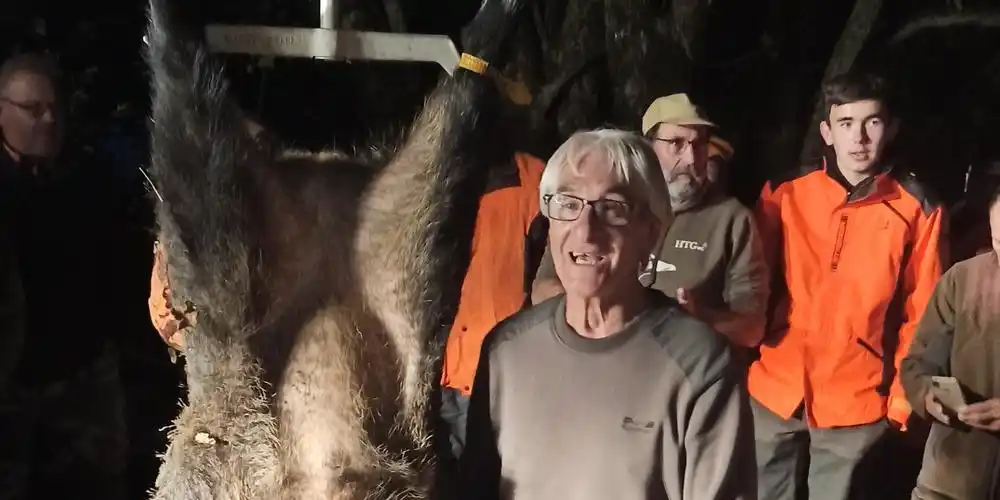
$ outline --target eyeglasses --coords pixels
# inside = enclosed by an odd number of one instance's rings
[[[686,140],[682,138],[674,137],[665,138],[655,137],[651,137],[652,141],[657,142],[663,142],[669,145],[672,153],[679,155],[689,148],[693,151],[697,151],[697,148],[708,142],[706,137],[699,137],[693,140]]]
[[[36,119],[41,118],[48,112],[54,117],[57,113],[57,109],[55,105],[50,103],[36,102],[20,102],[4,97],[0,97],[0,101],[10,104],[26,112]]]
[[[592,207],[599,220],[610,226],[624,226],[628,224],[635,205],[625,201],[609,199],[588,200],[567,194],[556,193],[545,195],[543,201],[547,209],[547,216],[551,219],[559,221],[573,221],[578,219],[587,205]]]

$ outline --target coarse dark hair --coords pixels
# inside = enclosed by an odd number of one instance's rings
[[[829,120],[830,107],[866,100],[880,101],[891,114],[893,107],[891,87],[885,78],[875,74],[861,71],[849,71],[832,78],[823,85],[823,92],[825,108],[825,119]]]

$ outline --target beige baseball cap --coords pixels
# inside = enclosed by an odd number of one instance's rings
[[[659,123],[668,123],[676,125],[701,125],[715,128],[716,126],[703,115],[700,109],[693,104],[686,93],[679,93],[661,97],[653,101],[644,114],[642,120],[642,131],[644,135]]]

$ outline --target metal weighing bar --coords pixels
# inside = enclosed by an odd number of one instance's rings
[[[438,64],[449,74],[453,73],[459,63],[459,54],[452,40],[446,35],[408,34],[400,33],[334,30],[337,11],[337,0],[320,0],[320,28],[306,28],[234,25],[206,25],[206,39],[211,50],[221,53],[232,53],[265,56],[311,58],[346,60],[431,62]]]

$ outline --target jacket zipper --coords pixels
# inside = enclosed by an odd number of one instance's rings
[[[847,214],[841,215],[841,216],[834,248],[834,250],[831,262],[831,270],[836,272],[839,262],[844,243],[845,236],[848,218]]]

